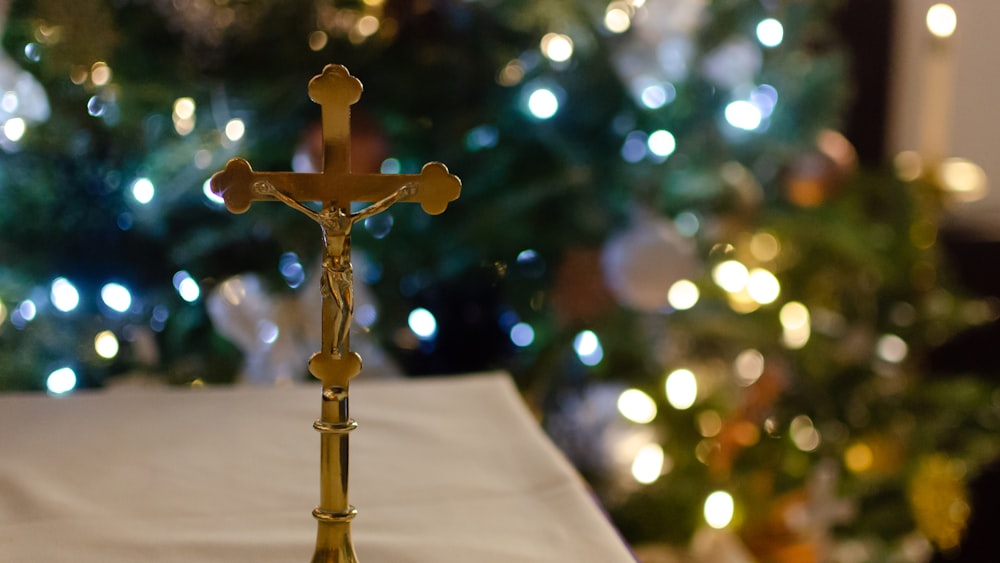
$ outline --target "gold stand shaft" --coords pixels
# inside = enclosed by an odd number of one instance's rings
[[[348,501],[348,472],[349,434],[358,424],[348,417],[348,387],[330,386],[323,389],[322,417],[314,422],[314,428],[321,433],[321,467],[320,504],[312,512],[318,523],[317,540],[312,563],[358,563],[351,537],[350,524],[357,511]]]

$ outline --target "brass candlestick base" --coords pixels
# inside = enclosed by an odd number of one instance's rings
[[[317,539],[312,563],[357,563],[350,531],[351,522],[358,512],[348,501],[348,473],[349,433],[357,427],[357,423],[348,416],[348,391],[346,380],[353,368],[348,365],[348,371],[340,371],[338,379],[342,379],[344,386],[324,384],[323,392],[322,417],[314,422],[313,426],[321,435],[321,502],[312,512],[317,521]],[[360,356],[353,354],[357,361],[357,371],[360,371]],[[316,362],[310,362],[311,371],[316,367]]]
[[[321,349],[309,360],[309,372],[322,382],[322,416],[312,425],[321,435],[321,467],[320,504],[313,511],[318,527],[313,563],[357,563],[350,534],[350,524],[357,512],[348,502],[348,435],[358,424],[348,416],[348,381],[361,371],[361,357],[350,350],[349,332],[353,315],[353,282],[350,255],[350,233],[354,223],[386,210],[397,202],[418,202],[428,214],[441,214],[450,202],[460,197],[461,183],[442,163],[427,163],[418,175],[353,174],[350,170],[350,107],[360,99],[362,84],[341,65],[329,65],[309,83],[309,98],[321,105],[324,147],[323,173],[254,172],[246,160],[234,159],[211,178],[211,189],[224,199],[227,209],[235,214],[247,211],[254,200],[278,200],[299,211],[320,225],[324,239],[321,283],[322,307]],[[373,202],[359,211],[351,211],[352,202]],[[320,212],[304,205],[307,200],[323,203]]]
[[[341,523],[332,523],[320,522],[317,535],[317,543],[311,563],[354,563],[358,562],[351,539],[349,522]]]

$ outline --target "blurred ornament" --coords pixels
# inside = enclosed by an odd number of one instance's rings
[[[803,501],[786,507],[783,515],[789,529],[804,537],[815,548],[819,561],[831,560],[833,546],[833,527],[849,521],[855,515],[855,506],[851,501],[842,499],[837,496],[837,488],[839,480],[839,464],[833,459],[827,458],[820,461],[815,465],[807,483]]]
[[[762,55],[760,47],[755,43],[745,38],[734,38],[723,43],[707,54],[702,60],[701,73],[707,81],[722,89],[730,90],[743,86],[752,85],[755,78],[762,68]]]
[[[611,237],[606,243],[601,255],[601,262],[605,283],[619,303],[634,309],[647,312],[661,311],[668,307],[668,291],[675,282],[696,277],[700,268],[693,241],[681,236],[671,222],[643,211],[636,214],[636,219],[627,229]]]
[[[46,121],[51,113],[47,95],[43,87],[32,74],[23,69],[4,51],[0,50],[0,126],[6,125],[11,120],[19,119],[28,124]],[[4,33],[10,2],[0,2],[0,37]],[[11,132],[7,131],[7,127],[3,127],[7,137],[11,139]]]
[[[786,172],[785,183],[785,196],[793,204],[806,208],[817,207],[824,204],[838,192],[842,184],[842,172],[836,161],[822,152],[810,152],[801,155],[791,162]]]
[[[964,463],[950,458],[943,454],[935,454],[921,461],[909,485],[909,501],[917,527],[923,534],[941,550],[949,551],[958,547],[966,528],[971,511],[964,478],[966,472]]]
[[[655,109],[659,104],[650,104],[642,97],[648,87],[662,87],[673,96],[671,83],[685,81],[690,73],[689,67],[696,50],[692,38],[694,34],[705,22],[706,0],[679,0],[674,2],[650,2],[637,9],[633,22],[633,32],[619,44],[613,59],[618,74],[643,106]]]
[[[595,319],[610,309],[613,303],[613,299],[601,276],[596,274],[601,269],[601,252],[595,249],[570,248],[565,253],[557,269],[551,297],[552,305],[559,320],[563,323],[570,323]]]
[[[241,375],[243,381],[259,384],[272,384],[292,381],[304,372],[309,352],[295,333],[301,330],[300,321],[308,311],[289,311],[295,308],[295,302],[280,303],[265,291],[259,278],[251,273],[226,279],[213,290],[206,299],[206,308],[216,330],[236,345],[244,354],[244,364]]]
[[[650,2],[643,4],[643,8],[634,19],[635,23],[636,33],[641,40],[648,42],[656,41],[666,37],[681,35],[691,37],[706,21],[706,13],[707,0],[676,0],[669,2]]]

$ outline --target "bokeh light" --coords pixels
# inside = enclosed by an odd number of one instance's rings
[[[783,344],[790,349],[796,349],[804,347],[811,335],[811,327],[809,310],[806,306],[799,302],[788,302],[780,310],[779,317],[783,330]]]
[[[617,1],[611,3],[607,8],[604,19],[604,24],[607,29],[614,33],[623,33],[629,29],[631,25],[631,8],[624,2]]]
[[[939,3],[930,7],[926,15],[926,24],[929,31],[934,35],[941,38],[945,38],[950,36],[954,33],[957,26],[957,16],[955,11],[950,5],[943,3]]]
[[[808,415],[798,415],[791,421],[789,432],[792,441],[799,450],[807,452],[815,450],[819,445],[821,441],[821,437],[812,420]]]
[[[893,334],[887,334],[880,337],[876,345],[876,352],[878,357],[883,360],[890,363],[900,363],[905,359],[908,353],[908,344],[900,337]]]
[[[26,122],[21,117],[14,117],[3,123],[3,135],[9,140],[16,143],[22,139],[26,131]]]
[[[242,119],[234,118],[227,122],[224,131],[228,140],[234,142],[238,141],[244,137],[245,131],[245,125]]]
[[[689,280],[681,279],[672,284],[668,291],[667,299],[670,306],[677,310],[686,310],[695,306],[699,300],[700,296],[700,292],[697,286]]]
[[[196,302],[200,296],[200,287],[198,283],[187,271],[182,270],[175,273],[172,279],[175,289],[183,300],[190,303]]]
[[[97,354],[101,357],[107,359],[112,359],[117,356],[119,349],[119,341],[112,331],[106,330],[96,334],[94,341],[94,347]]]
[[[563,62],[569,60],[573,53],[574,47],[572,39],[566,35],[555,33],[546,33],[541,40],[540,47],[543,54],[549,59],[556,62]]]
[[[782,24],[777,20],[773,18],[767,18],[758,23],[756,30],[757,37],[761,44],[766,47],[775,47],[781,44],[783,40],[784,30]]]
[[[665,455],[661,445],[654,443],[649,443],[640,448],[635,457],[631,466],[631,472],[636,481],[643,484],[650,484],[654,482],[661,476],[664,466]]]
[[[70,312],[77,308],[79,304],[80,298],[77,288],[69,281],[65,277],[60,277],[53,280],[50,290],[50,299],[55,308],[63,312]]]
[[[676,409],[681,410],[685,410],[691,407],[695,402],[697,398],[698,390],[697,380],[693,372],[687,369],[677,369],[670,373],[665,380],[665,392],[668,402]]]
[[[436,318],[427,308],[416,308],[409,313],[408,318],[408,325],[411,331],[421,340],[431,340],[437,335],[438,327]]]
[[[942,188],[946,191],[956,200],[962,202],[972,202],[982,199],[987,194],[988,186],[987,176],[983,168],[971,161],[960,158],[948,158],[940,163],[937,173]]]
[[[535,341],[535,332],[533,328],[530,324],[523,322],[519,322],[512,326],[509,333],[512,343],[519,347],[528,347]]]
[[[133,184],[131,190],[133,198],[139,203],[144,205],[151,202],[155,195],[155,186],[148,178],[140,177]]]
[[[757,303],[763,305],[772,303],[780,296],[780,284],[777,278],[770,272],[761,268],[755,268],[749,272],[746,287],[747,291],[752,299]]]
[[[74,389],[77,384],[77,376],[74,370],[69,367],[62,367],[50,372],[46,379],[46,387],[51,394],[64,394]]]
[[[707,524],[713,528],[718,529],[722,529],[726,527],[731,523],[735,509],[735,505],[733,497],[727,491],[715,491],[708,496],[705,501],[703,513]]]
[[[617,401],[617,407],[620,413],[627,419],[640,424],[646,424],[654,420],[657,414],[657,408],[653,399],[646,393],[638,389],[630,388],[621,393]]]
[[[727,105],[724,112],[725,120],[735,128],[751,131],[757,129],[761,124],[763,117],[760,109],[749,101],[737,100]]]
[[[734,260],[727,260],[716,265],[712,272],[713,281],[721,288],[728,292],[733,293],[742,291],[747,285],[749,278],[749,271],[745,265],[738,261]]]
[[[103,302],[111,309],[120,313],[128,311],[132,304],[132,296],[128,289],[120,284],[116,283],[108,283],[103,286],[100,293]]]
[[[733,363],[733,370],[738,383],[743,386],[749,386],[756,382],[763,374],[765,365],[765,359],[761,352],[755,349],[747,349],[738,354]]]
[[[651,153],[660,157],[667,157],[675,151],[676,147],[676,141],[674,135],[665,130],[657,130],[650,134],[648,140],[648,146]]]
[[[573,348],[581,362],[588,366],[597,366],[603,359],[604,354],[602,345],[597,335],[593,331],[585,330],[580,332],[574,337]]]
[[[558,112],[559,106],[559,101],[552,89],[541,87],[534,90],[529,94],[527,102],[529,111],[534,117],[544,120],[551,118]]]

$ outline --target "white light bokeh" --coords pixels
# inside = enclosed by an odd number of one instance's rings
[[[185,301],[191,303],[196,302],[200,297],[200,287],[198,283],[187,271],[182,270],[175,273],[172,279],[173,284],[180,297]]]
[[[669,304],[676,310],[686,310],[695,306],[699,300],[700,296],[700,292],[697,286],[689,280],[683,279],[674,283],[668,291],[667,299]]]
[[[196,105],[193,99],[189,97],[182,97],[175,100],[173,107],[173,114],[175,118],[184,120],[191,119],[194,115]]]
[[[554,116],[559,111],[559,101],[552,89],[541,87],[532,91],[528,98],[528,108],[530,113],[535,117],[539,119],[545,120]]]
[[[903,361],[908,354],[908,344],[900,337],[893,334],[887,334],[880,337],[876,345],[876,350],[878,357],[887,362],[894,363],[899,363]]]
[[[408,320],[408,325],[412,332],[421,340],[428,340],[432,339],[436,336],[438,328],[435,316],[428,310],[424,308],[416,308],[409,313]]]
[[[681,410],[685,410],[691,407],[697,399],[698,387],[695,375],[689,369],[677,369],[669,374],[665,382],[665,392],[668,402],[676,409]]]
[[[594,366],[600,363],[603,359],[604,352],[598,336],[592,331],[588,330],[584,330],[577,334],[574,339],[573,346],[574,350],[582,363],[588,366]]]
[[[237,118],[233,118],[225,125],[225,134],[228,140],[234,142],[238,141],[243,138],[245,131],[245,125],[242,119]]]
[[[3,125],[3,135],[9,140],[13,142],[17,142],[21,140],[26,131],[26,122],[21,117],[15,117],[6,121]]]
[[[739,384],[743,386],[749,386],[756,382],[763,375],[765,364],[765,360],[763,355],[757,349],[747,349],[739,353],[733,363],[733,370]]]
[[[660,157],[667,157],[675,151],[676,147],[676,141],[674,136],[669,131],[663,130],[657,130],[650,134],[648,140],[648,146],[651,153]]]
[[[55,308],[63,312],[70,312],[78,307],[80,299],[79,292],[75,286],[65,278],[59,277],[52,281],[50,292],[50,299]]]
[[[107,359],[112,359],[117,356],[119,349],[119,342],[116,336],[109,329],[96,334],[94,342],[94,347],[97,354],[101,357]]]
[[[792,441],[799,450],[807,452],[813,451],[820,445],[821,437],[812,420],[808,415],[798,415],[791,421],[789,433]]]
[[[778,280],[770,271],[760,268],[755,268],[749,272],[746,288],[751,298],[759,304],[764,305],[772,303],[779,297],[781,288]]]
[[[663,449],[658,443],[650,443],[643,446],[637,453],[631,466],[631,472],[636,481],[643,484],[650,484],[656,481],[661,475],[663,471],[665,456]]]
[[[713,528],[718,529],[722,529],[728,526],[731,522],[734,514],[735,508],[733,497],[727,492],[723,491],[716,491],[707,496],[704,506],[704,516],[707,524]]]
[[[758,128],[762,121],[763,117],[760,109],[749,101],[737,100],[727,105],[724,112],[725,119],[732,126],[742,130],[752,131]]]
[[[616,1],[611,3],[607,8],[604,19],[604,24],[607,29],[614,33],[623,33],[631,27],[631,11],[628,5],[623,2]]]
[[[950,5],[943,3],[939,3],[930,7],[926,15],[926,24],[929,31],[934,35],[941,38],[950,37],[955,32],[957,25],[957,16],[955,10]]]
[[[155,195],[155,186],[148,178],[140,177],[133,184],[131,189],[134,199],[141,204],[147,204],[152,200]]]
[[[547,33],[542,37],[540,45],[541,50],[544,55],[551,60],[557,62],[563,62],[569,60],[572,56],[574,48],[573,42],[571,38],[565,35],[556,33]]]
[[[117,283],[108,283],[103,286],[100,293],[103,302],[111,309],[120,313],[126,312],[131,306],[132,302],[132,298],[131,294],[127,288]]]
[[[811,333],[811,327],[809,310],[801,302],[789,302],[782,307],[779,314],[779,319],[782,325],[783,331],[783,344],[790,349],[795,349],[802,348],[809,340]]]
[[[738,261],[734,260],[727,260],[716,265],[712,272],[713,281],[721,288],[730,293],[736,293],[742,291],[747,285],[749,278],[749,271],[745,265]]]
[[[37,316],[37,306],[32,300],[28,299],[21,302],[17,308],[16,311],[24,321],[30,322]]]
[[[646,393],[638,389],[630,388],[621,393],[617,401],[617,407],[620,413],[627,419],[640,424],[647,424],[655,419],[657,412],[657,408],[653,399]]]
[[[784,32],[782,24],[777,20],[773,18],[767,18],[758,23],[756,30],[757,37],[761,44],[766,47],[775,47],[781,44],[783,40],[783,36]]]
[[[77,376],[74,370],[69,367],[62,367],[51,372],[46,379],[46,386],[49,392],[55,394],[63,394],[75,389],[77,382]]]

